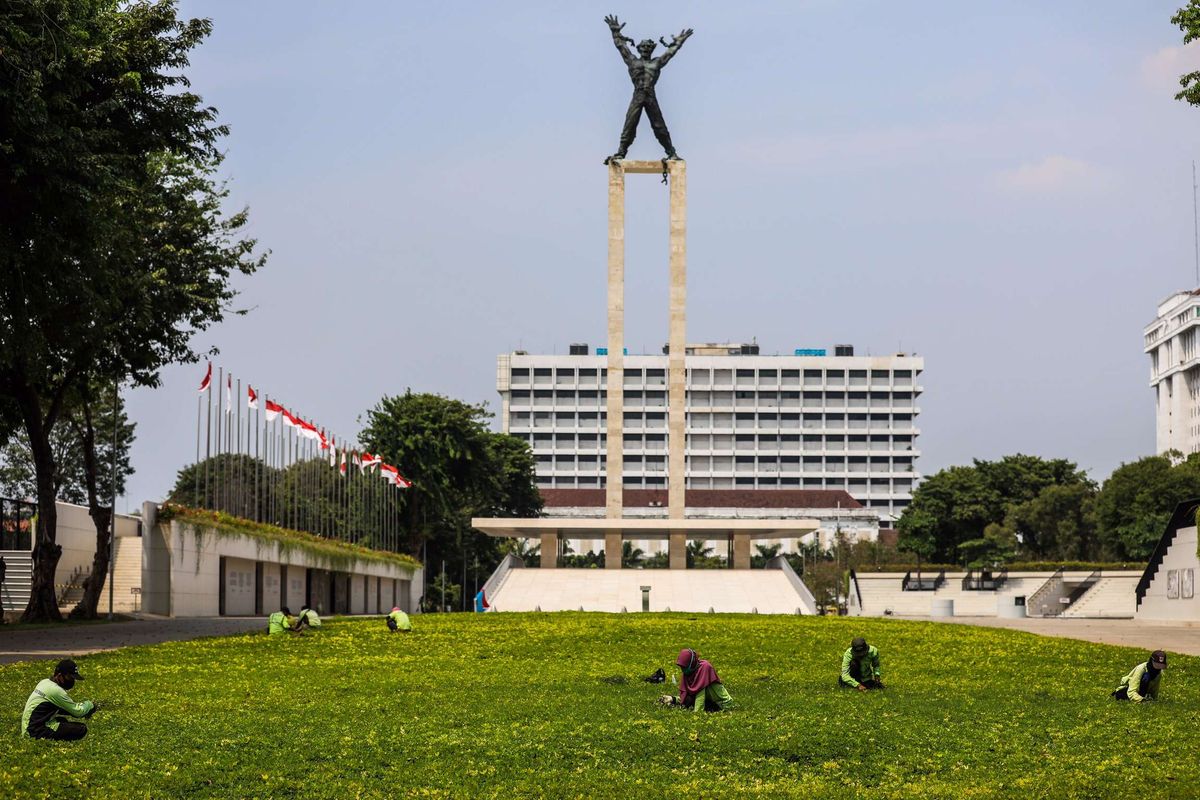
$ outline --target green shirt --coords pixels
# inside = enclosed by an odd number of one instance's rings
[[[303,624],[307,624],[311,627],[320,627],[322,623],[318,614],[315,610],[310,608],[302,611],[297,622],[297,627]]]
[[[73,717],[82,718],[91,713],[94,707],[93,702],[89,700],[78,703],[74,702],[65,690],[51,679],[43,679],[37,685],[27,700],[23,713],[21,727],[23,735],[28,736],[31,722],[36,726],[41,725],[56,731],[59,725],[58,713],[65,713]]]
[[[870,646],[865,654],[857,658],[863,680],[874,680],[881,681],[881,675],[879,654],[876,646]],[[843,656],[840,678],[840,682],[851,687],[857,687],[860,682],[851,676],[850,671],[851,666],[856,660],[852,648],[848,648]]]
[[[709,685],[696,697],[692,709],[695,713],[704,710],[706,703],[706,699],[711,700],[718,705],[721,711],[731,710],[734,706],[734,701],[722,683],[717,682]]]
[[[1123,677],[1117,689],[1126,688],[1128,699],[1135,702],[1140,702],[1147,698],[1157,700],[1159,687],[1162,676],[1161,669],[1158,674],[1147,682],[1145,694],[1139,693],[1143,676],[1148,670],[1148,662],[1141,662],[1130,673]]]
[[[412,631],[412,626],[411,621],[406,613],[400,610],[396,610],[389,613],[387,617],[395,621],[398,630]]]
[[[290,620],[282,611],[278,611],[271,614],[268,621],[268,631],[270,635],[282,633],[292,630],[292,625]]]

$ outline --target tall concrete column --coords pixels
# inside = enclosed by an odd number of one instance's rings
[[[673,531],[669,533],[668,545],[669,551],[669,561],[668,565],[670,569],[686,569],[686,534],[681,531]]]
[[[751,569],[751,542],[750,535],[745,533],[740,534],[732,533],[733,543],[733,569]]]
[[[685,518],[686,379],[685,357],[686,341],[686,162],[672,160],[669,164],[670,195],[669,212],[669,300],[668,413],[668,509],[671,520]]]
[[[605,569],[618,569],[622,568],[622,551],[623,543],[621,531],[609,531],[605,532]]]
[[[540,536],[540,568],[557,568],[558,544],[559,535],[557,531],[552,532],[542,532]]]
[[[625,180],[623,163],[615,160],[609,163],[608,178],[609,205],[608,210],[608,277],[607,310],[608,333],[606,427],[606,517],[620,519],[623,515],[623,373],[624,293],[624,236]]]

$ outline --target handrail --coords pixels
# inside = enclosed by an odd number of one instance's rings
[[[1046,616],[1047,609],[1051,607],[1046,604],[1042,599],[1043,594],[1049,591],[1051,586],[1061,587],[1065,570],[1063,567],[1060,567],[1036,590],[1032,594],[1028,596],[1026,603],[1027,609],[1034,609],[1035,613],[1042,616]],[[1056,616],[1056,613],[1050,613],[1049,616]]]
[[[974,569],[970,568],[962,580],[961,590],[965,591],[974,590],[977,588],[973,579]]]
[[[916,578],[912,577],[912,571],[907,572],[902,580],[901,585],[902,591],[935,591],[939,588],[947,583],[946,577],[946,572],[943,568],[936,576],[931,579],[926,577]]]
[[[1155,548],[1147,565],[1136,587],[1136,602],[1139,607],[1151,582],[1178,530],[1196,524],[1195,512],[1200,506],[1200,498],[1179,503],[1167,524],[1163,534]]]
[[[790,565],[785,556],[779,554],[767,562],[764,568],[782,570],[789,582],[793,587],[806,607],[806,612],[815,616],[818,612],[817,602],[811,591]],[[861,607],[861,596],[859,606]]]
[[[1008,579],[1008,570],[1005,566],[998,574],[989,569],[981,569],[977,578],[973,567],[962,580],[962,590],[967,591],[997,591]]]
[[[1061,605],[1069,608],[1101,579],[1101,570],[1095,570],[1078,586],[1067,596],[1067,603]]]
[[[524,568],[524,560],[512,553],[507,553],[482,587],[485,599],[492,597],[503,582],[511,569]],[[493,601],[488,599],[489,604]]]

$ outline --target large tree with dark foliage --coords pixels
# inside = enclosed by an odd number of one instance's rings
[[[441,572],[443,560],[449,579],[471,579],[477,571],[486,575],[502,558],[500,542],[474,530],[469,523],[472,517],[535,517],[541,513],[542,501],[536,487],[533,455],[526,441],[488,429],[491,414],[485,407],[433,394],[407,392],[402,395],[385,397],[367,413],[367,424],[360,437],[363,448],[397,467],[414,484],[402,493],[402,512],[405,547],[410,554],[425,560],[428,576]]]
[[[174,2],[119,2],[115,0],[32,0],[6,4],[0,18],[0,396],[16,406],[28,439],[35,470],[38,511],[32,590],[25,621],[59,619],[53,584],[61,548],[56,544],[55,461],[50,441],[70,393],[97,382],[127,381],[135,385],[156,385],[161,365],[196,360],[191,335],[222,318],[234,296],[230,276],[255,270],[266,256],[254,256],[254,242],[242,236],[246,213],[224,214],[226,191],[213,177],[222,159],[217,143],[228,131],[192,91],[184,73],[190,53],[212,30],[208,20],[179,20]]]

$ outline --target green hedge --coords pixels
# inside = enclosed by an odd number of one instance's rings
[[[219,534],[238,535],[278,544],[285,553],[293,549],[305,552],[337,568],[347,568],[355,561],[387,564],[413,570],[421,567],[421,563],[409,555],[376,550],[349,543],[317,536],[313,534],[249,520],[221,512],[198,509],[167,503],[159,507],[158,519],[163,522],[175,520],[211,528]]]

